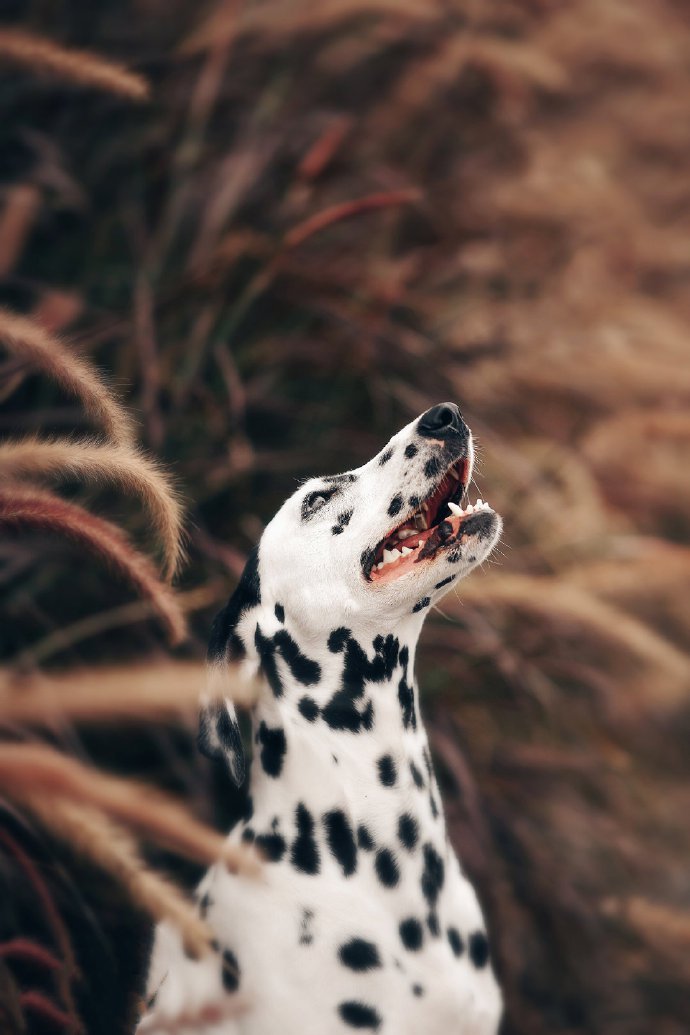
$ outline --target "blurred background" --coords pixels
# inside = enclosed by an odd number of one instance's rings
[[[453,841],[481,895],[506,1004],[505,1035],[687,1033],[690,1014],[689,551],[690,13],[681,0],[275,0],[192,3],[187,0],[5,0],[0,13],[0,790],[0,1016],[11,1033],[131,1031],[152,919],[171,914],[202,940],[180,888],[191,886],[242,803],[195,747],[195,712],[210,621],[232,590],[261,529],[301,477],[359,466],[413,416],[438,401],[456,399],[479,442],[478,490],[505,518],[504,543],[427,621],[419,664],[423,703]],[[149,830],[156,797],[133,780],[174,795],[167,832]]]

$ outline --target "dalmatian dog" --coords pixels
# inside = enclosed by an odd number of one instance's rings
[[[472,437],[455,403],[436,405],[398,432],[378,455],[355,471],[309,480],[284,504],[266,528],[233,596],[215,620],[208,654],[216,686],[231,660],[260,675],[262,689],[253,711],[253,755],[244,817],[229,835],[230,842],[254,845],[265,861],[260,879],[230,875],[220,863],[207,872],[197,891],[198,906],[216,935],[217,954],[198,961],[187,959],[178,936],[166,923],[157,929],[149,977],[149,1007],[137,1030],[143,1035],[174,1030],[202,1035],[342,1035],[357,1030],[393,1035],[486,1035],[497,1032],[502,1009],[480,905],[450,844],[420,711],[414,669],[416,645],[426,614],[456,582],[489,556],[501,533],[501,519],[482,499],[465,506],[474,457]],[[242,742],[232,703],[215,697],[202,712],[200,746],[205,753],[223,758],[236,784],[246,779]]]

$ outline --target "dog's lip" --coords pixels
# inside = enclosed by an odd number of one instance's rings
[[[413,554],[407,554],[385,568],[395,570],[396,576],[410,570],[412,566],[424,559],[430,559],[430,555],[422,556],[425,544],[434,535],[455,540],[462,524],[472,512],[459,516],[449,514],[434,525],[442,509],[450,502],[459,503],[465,494],[469,472],[469,460],[466,455],[453,460],[446,468],[429,494],[383,537],[374,549],[368,552],[363,564],[363,573],[367,581],[379,581],[394,571],[378,570],[376,566],[383,560],[384,549],[390,546],[409,549],[414,545],[422,547]],[[415,516],[420,514],[425,509],[428,522],[427,529],[412,529],[411,525]],[[397,536],[402,531],[409,531],[409,535],[401,541]],[[440,541],[439,548],[443,545]]]

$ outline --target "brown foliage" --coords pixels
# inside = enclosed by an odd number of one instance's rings
[[[36,279],[46,241],[39,231],[67,204],[75,222],[69,244],[54,237],[54,269],[84,355],[98,354],[141,411],[145,443],[172,462],[195,506],[188,577],[207,594],[192,627],[200,650],[214,606],[220,605],[264,523],[302,475],[358,464],[416,412],[444,398],[458,398],[480,442],[479,490],[506,519],[503,551],[430,618],[422,644],[422,680],[455,841],[489,911],[493,950],[506,992],[509,1034],[685,1035],[689,836],[677,817],[686,814],[690,621],[686,604],[690,525],[684,472],[690,390],[686,335],[690,318],[688,53],[690,26],[681,5],[665,0],[500,1],[492,4],[327,0],[319,5],[272,0],[264,4],[221,3],[203,14],[175,9],[155,25],[137,4],[119,42],[133,54],[149,54],[157,104],[119,121],[66,108],[59,126],[31,107],[46,143],[8,186],[17,192],[3,270],[27,287],[23,306],[34,315],[50,311],[52,287]],[[129,611],[126,637],[111,623],[94,624],[86,572],[76,595],[49,571],[45,596],[20,572],[9,583],[8,602],[60,602],[68,630],[90,630],[89,646],[107,657],[152,646]],[[87,647],[75,632],[49,641],[51,656],[77,660]],[[79,676],[73,692],[59,682],[75,718],[93,716]],[[415,202],[361,212],[361,199],[403,197],[412,183],[420,196]],[[110,47],[106,16],[94,18],[92,46]],[[26,359],[6,366],[8,382],[21,392]],[[201,764],[187,784],[199,798],[209,793]],[[35,183],[57,185],[60,201],[25,190]],[[27,428],[21,397],[4,426]],[[48,394],[46,412],[68,423],[68,412]],[[151,715],[163,693],[155,691],[136,713]],[[19,637],[31,641],[30,618],[14,619]],[[120,717],[116,702],[118,673],[103,691]],[[176,682],[170,697],[181,704],[187,692]]]
[[[143,101],[149,96],[148,84],[144,78],[96,54],[63,47],[45,38],[24,32],[3,28],[0,32],[0,60],[26,67],[34,75],[46,75],[110,93],[132,101]]]

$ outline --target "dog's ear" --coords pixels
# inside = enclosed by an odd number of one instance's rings
[[[224,760],[236,785],[240,787],[245,775],[245,761],[241,735],[233,702],[219,690],[218,675],[223,676],[229,661],[240,661],[246,654],[245,645],[237,628],[244,614],[261,602],[258,547],[250,555],[239,583],[227,604],[214,620],[208,650],[210,692],[202,702],[199,723],[198,748],[208,758]]]

